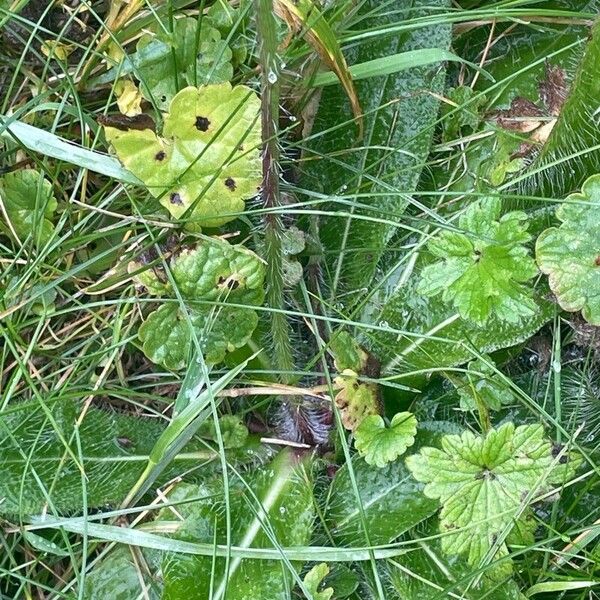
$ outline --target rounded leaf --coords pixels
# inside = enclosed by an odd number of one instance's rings
[[[124,131],[111,127],[105,127],[105,133],[122,163],[146,185],[148,189],[175,218],[181,218],[184,214],[200,227],[217,227],[234,219],[244,208],[244,200],[257,195],[261,180],[260,149],[261,131],[259,116],[261,103],[255,92],[245,86],[233,86],[227,83],[185,88],[174,97],[164,118],[164,128],[162,138],[150,129]]]
[[[594,175],[583,184],[581,193],[571,194],[565,203],[558,207],[556,215],[561,222],[560,226],[547,229],[539,237],[536,244],[536,257],[540,270],[549,276],[549,285],[563,310],[573,312],[581,310],[585,320],[594,325],[600,325],[600,175]]]

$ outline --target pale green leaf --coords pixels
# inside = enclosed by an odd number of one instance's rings
[[[447,554],[464,555],[469,564],[477,566],[495,554],[497,558],[507,553],[505,540],[526,502],[531,502],[551,484],[563,481],[566,473],[564,465],[557,465],[551,443],[545,439],[542,425],[525,425],[517,427],[512,423],[507,423],[481,437],[467,430],[460,435],[445,436],[442,440],[442,448],[424,447],[419,453],[408,457],[405,462],[415,478],[425,484],[424,492],[427,497],[439,499],[442,504],[440,516],[440,530],[443,534],[442,549]]]
[[[549,276],[549,285],[563,309],[572,312],[581,310],[584,318],[593,325],[600,325],[600,248],[598,241],[600,234],[600,175],[594,175],[585,182],[580,193],[570,195],[564,203],[557,208],[556,215],[561,222],[560,226],[547,229],[539,237],[536,244],[536,258],[541,271]]]
[[[232,415],[229,414],[219,417],[219,426],[221,433],[224,448],[241,448],[245,443],[249,434],[248,430],[238,415]],[[215,424],[213,420],[206,420],[199,429],[199,435],[214,442],[218,440]]]
[[[431,253],[444,260],[426,266],[422,271],[418,292],[427,296],[441,295],[444,302],[452,303],[462,317],[482,326],[494,315],[503,322],[516,323],[525,318],[532,318],[536,313],[536,305],[532,298],[531,290],[523,284],[533,278],[538,271],[524,244],[530,239],[527,229],[527,216],[521,212],[512,212],[500,217],[501,208],[500,199],[489,198],[471,204],[459,218],[459,227],[466,233],[442,232],[428,244]]]
[[[319,563],[313,567],[305,576],[303,581],[306,588],[310,594],[309,600],[330,600],[334,592],[333,588],[329,587],[319,592],[319,588],[323,580],[330,572],[329,566],[325,563]]]
[[[4,208],[5,217],[8,218],[8,228],[13,230],[22,242],[31,234],[36,242],[43,244],[49,240],[54,230],[52,219],[57,208],[57,201],[53,194],[51,185],[39,171],[31,169],[22,169],[4,175],[0,180],[0,199]]]
[[[341,375],[335,378],[336,385],[341,388],[335,398],[336,405],[340,411],[342,422],[345,428],[351,431],[355,431],[365,417],[371,415],[378,415],[382,410],[380,394],[377,384],[364,382],[360,382],[356,373],[349,369],[344,371]]]
[[[503,378],[495,369],[489,356],[484,359],[477,359],[469,363],[467,373],[462,377],[450,377],[451,381],[456,385],[460,400],[460,405],[462,410],[476,410],[478,398],[487,408],[494,410],[500,410],[502,406],[514,402],[515,396]]]
[[[405,452],[408,447],[414,444],[417,427],[417,420],[409,411],[395,414],[388,429],[383,419],[380,415],[372,415],[365,418],[355,431],[355,445],[359,453],[368,464],[382,468],[388,463],[394,461]]]
[[[255,92],[243,85],[233,87],[228,83],[198,87],[186,87],[174,97],[164,118],[163,136],[159,136],[150,129],[124,131],[111,127],[105,127],[106,138],[112,145],[123,165],[145,184],[148,189],[175,218],[180,218],[185,214],[198,227],[217,227],[235,218],[244,209],[244,201],[256,195],[261,181],[260,152],[261,129],[259,120],[260,102]]]

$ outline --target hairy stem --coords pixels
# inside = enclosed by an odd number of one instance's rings
[[[265,208],[277,208],[281,203],[280,197],[279,148],[277,136],[278,126],[280,90],[278,70],[276,25],[272,0],[255,0],[257,30],[259,41],[259,53],[262,72],[261,91],[261,110],[263,151],[262,166],[263,179],[262,184],[263,201]],[[270,308],[279,309],[284,307],[282,240],[283,226],[279,215],[267,212],[264,217],[265,235],[265,257],[267,261],[267,303]],[[271,333],[273,345],[273,364],[283,372],[293,370],[293,356],[290,340],[290,328],[284,313],[271,313]],[[281,381],[287,381],[287,376],[282,372]]]

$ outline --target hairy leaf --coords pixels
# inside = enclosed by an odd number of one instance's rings
[[[206,361],[213,364],[221,362],[227,353],[245,345],[257,326],[258,316],[254,310],[237,306],[230,306],[226,303],[238,304],[259,305],[264,297],[263,281],[265,269],[259,258],[243,246],[233,246],[217,238],[202,238],[196,246],[185,249],[171,257],[169,267],[175,285],[184,300],[182,307],[176,299],[162,305],[148,316],[139,329],[139,334],[145,354],[153,361],[175,370],[183,368],[187,362],[196,337],[202,347]],[[168,281],[165,273],[157,274],[156,267],[153,272],[149,270],[139,280],[152,292],[157,290],[163,295],[169,290],[160,288],[156,282]]]
[[[8,230],[12,229],[23,242],[31,233],[36,242],[43,244],[47,242],[52,235],[54,228],[52,221],[57,205],[50,182],[46,180],[39,171],[31,169],[22,169],[4,175],[0,180],[0,198],[4,207],[5,215],[8,219]]]
[[[571,89],[553,129],[537,160],[531,166],[532,175],[522,183],[525,191],[548,197],[559,197],[578,189],[588,176],[600,170],[600,135],[596,122],[597,99],[600,94],[600,82],[597,76],[597,66],[600,55],[600,23],[596,21],[590,33],[586,32],[579,37],[583,40],[588,34],[588,41],[571,85]],[[590,2],[590,10],[595,13],[598,9],[597,2]]]
[[[433,255],[444,260],[426,266],[423,270],[417,291],[427,296],[434,296],[441,293],[443,301],[452,303],[462,317],[480,325],[486,324],[492,315],[503,321],[514,323],[534,316],[537,308],[529,290],[522,284],[536,276],[537,269],[524,244],[531,239],[527,231],[527,216],[521,212],[512,212],[501,216],[501,203],[499,198],[489,198],[471,204],[459,218],[459,227],[467,233],[444,231],[430,241],[428,247]]]
[[[90,407],[77,433],[81,442],[81,456],[78,451],[74,433],[81,406],[71,401],[62,401],[50,404],[47,414],[40,406],[29,403],[4,412],[0,417],[0,465],[3,475],[0,479],[0,513],[11,515],[27,515],[41,513],[47,505],[49,513],[64,513],[78,511],[85,505],[89,508],[119,503],[136,481],[143,470],[154,442],[164,428],[157,422],[118,414]],[[199,459],[187,459],[191,465]]]
[[[415,189],[430,146],[439,102],[430,92],[442,93],[444,81],[444,70],[438,66],[427,65],[356,82],[357,93],[364,112],[365,138],[357,145],[355,124],[349,117],[351,112],[342,90],[337,85],[323,89],[313,131],[313,138],[308,141],[307,158],[303,171],[305,186],[329,196],[340,195],[352,201],[355,205],[329,204],[330,210],[349,212],[350,216],[332,215],[324,219],[320,228],[329,280],[348,290],[357,290],[370,286],[378,261],[395,230],[394,223],[407,207],[407,195]],[[366,38],[352,45],[347,54],[349,64],[357,64],[385,56],[423,48],[448,48],[450,41],[450,27],[439,23],[434,26]],[[401,15],[388,9],[377,0],[369,0],[358,5],[356,31],[391,26],[402,20],[424,17],[450,5],[446,0],[415,0]],[[386,223],[361,220],[360,216],[390,221]]]
[[[433,514],[439,507],[439,501],[422,496],[423,485],[415,480],[411,475],[403,461],[395,461],[380,469],[375,469],[366,463],[363,458],[356,457],[351,461],[365,520],[368,538],[372,544],[386,544]],[[325,515],[328,526],[335,541],[345,545],[363,545],[366,541],[361,513],[355,493],[348,465],[344,465],[336,474],[331,487],[330,502]],[[457,431],[456,427],[446,422],[434,423],[420,422],[416,438],[416,445],[431,444],[437,443],[441,435]]]
[[[551,443],[544,438],[544,431],[542,425],[525,425],[517,427],[512,423],[507,423],[481,437],[467,430],[461,435],[450,435],[442,438],[442,448],[425,447],[417,454],[408,457],[406,463],[414,477],[425,484],[424,493],[426,497],[439,499],[442,504],[440,516],[440,531],[445,534],[442,540],[442,549],[447,554],[465,555],[469,564],[477,566],[492,556],[506,554],[505,537],[513,527],[519,511],[526,501],[530,502],[552,483],[563,482],[565,475],[564,465],[556,465]]]
[[[416,418],[411,413],[404,412],[395,414],[388,429],[383,419],[380,415],[371,415],[362,420],[355,432],[355,445],[359,453],[368,464],[382,468],[388,463],[394,461],[405,452],[408,447],[414,444],[417,427]]]
[[[311,534],[313,514],[312,482],[294,454],[284,450],[271,464],[245,475],[248,488],[238,480],[233,481],[230,490],[230,505],[232,521],[232,545],[241,547],[272,548],[276,542],[282,546],[307,545]],[[229,564],[229,574],[225,576],[225,560],[191,555],[167,554],[163,561],[163,573],[165,584],[164,600],[206,600],[213,580],[213,600],[254,600],[261,598],[284,600],[290,597],[286,591],[290,587],[291,575],[288,569],[278,561],[270,561],[232,558]],[[227,527],[224,502],[208,495],[206,500],[194,504],[189,514],[176,533],[177,538],[225,545]],[[214,489],[222,492],[222,481]]]
[[[549,285],[563,309],[572,312],[581,310],[585,320],[594,325],[600,325],[600,249],[598,242],[600,231],[600,175],[594,175],[586,180],[580,193],[570,195],[563,204],[558,207],[556,215],[561,223],[559,227],[553,227],[546,230],[540,235],[536,243],[536,258],[541,271],[549,276]]]
[[[385,300],[377,321],[401,332],[371,331],[365,330],[372,352],[381,360],[383,373],[414,369],[433,369],[458,365],[474,359],[478,353],[487,353],[520,344],[529,338],[551,319],[554,313],[554,305],[548,301],[538,292],[535,298],[539,308],[533,317],[517,323],[504,322],[493,316],[484,328],[460,317],[453,308],[435,298],[422,297],[416,291],[412,279]]]
[[[123,131],[114,127],[105,127],[106,138],[111,143],[123,165],[145,184],[148,189],[175,218],[180,218],[185,214],[195,225],[203,227],[217,227],[235,218],[244,209],[244,200],[256,195],[261,180],[259,152],[261,129],[258,119],[260,104],[258,97],[250,88],[241,85],[233,87],[228,83],[198,87],[186,87],[174,97],[164,118],[162,138],[150,129]]]

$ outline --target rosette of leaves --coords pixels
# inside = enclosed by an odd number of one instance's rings
[[[406,464],[417,481],[425,483],[424,494],[441,502],[440,529],[442,533],[442,550],[447,554],[465,556],[469,564],[475,565],[507,554],[506,539],[526,506],[551,485],[564,482],[568,472],[567,457],[558,458],[551,443],[545,439],[542,424],[516,426],[512,423],[507,423],[481,437],[467,430],[460,435],[447,435],[442,438],[441,448],[423,447],[419,453],[407,457]]]
[[[394,461],[406,451],[408,447],[414,444],[417,431],[417,421],[414,415],[408,412],[396,413],[392,419],[389,427],[386,427],[384,420],[380,415],[370,415],[363,419],[355,432],[355,447],[368,464],[382,468],[388,463]]]
[[[162,136],[158,136],[151,128],[122,130],[116,127],[105,126],[105,134],[123,165],[134,174],[175,218],[188,217],[191,225],[201,227],[217,227],[232,220],[244,207],[244,200],[256,195],[261,182],[260,149],[261,128],[259,120],[260,100],[249,87],[223,83],[199,87],[188,87],[180,91],[173,99],[164,120]]]
[[[526,214],[517,210],[501,216],[501,201],[497,198],[487,198],[471,204],[459,217],[459,231],[444,231],[429,241],[428,250],[441,261],[425,266],[416,292],[432,297],[441,294],[444,302],[452,303],[462,318],[470,320],[482,327],[493,316],[510,324],[535,316],[537,308],[532,296],[532,290],[524,284],[535,276],[538,270],[525,245],[532,238],[527,231],[528,224]]]
[[[562,309],[572,312],[581,310],[584,319],[593,325],[600,325],[600,175],[594,175],[586,180],[580,193],[571,194],[556,210],[556,216],[561,223],[558,227],[547,228],[539,237],[536,243],[536,257],[540,270],[549,276],[549,285]]]
[[[135,59],[136,75],[140,81],[140,89],[144,97],[155,104],[160,110],[166,110],[173,98],[181,88],[191,85],[202,85],[226,82],[233,78],[233,68],[231,64],[232,52],[218,30],[212,27],[205,21],[200,22],[192,17],[175,20],[172,33],[148,34],[143,35],[137,43]]]
[[[33,169],[22,169],[4,175],[0,180],[0,194],[4,209],[5,216],[8,220],[4,229],[14,233],[23,242],[31,233],[37,242],[44,245],[50,238],[54,230],[52,219],[57,208],[57,202],[54,196],[50,182],[45,179],[41,173]]]
[[[264,297],[264,265],[254,253],[240,245],[233,246],[217,238],[203,238],[196,246],[184,249],[169,259],[170,278],[162,269],[154,268],[154,275],[157,282],[162,282],[161,291],[163,298],[172,293],[173,299],[162,304],[146,318],[138,331],[144,352],[149,359],[170,369],[177,370],[185,366],[190,356],[192,347],[199,342],[206,363],[215,364],[221,362],[227,353],[245,345],[251,336],[258,322],[258,316],[251,306],[260,305]],[[178,290],[183,302],[175,298],[173,286]],[[147,282],[149,276],[141,274],[140,279],[142,283]],[[148,288],[151,293],[156,291],[157,287]],[[238,306],[246,304],[247,308]]]

